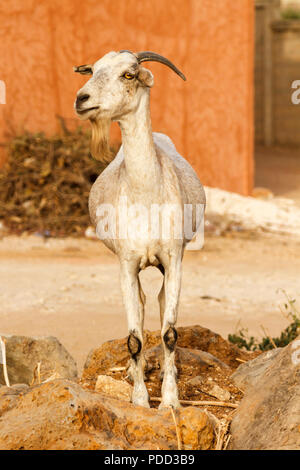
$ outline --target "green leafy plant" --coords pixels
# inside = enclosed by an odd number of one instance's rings
[[[296,9],[290,8],[284,9],[281,13],[282,18],[288,20],[299,20],[300,18],[300,11]]]
[[[257,349],[257,341],[253,336],[249,337],[247,328],[240,328],[236,333],[228,335],[228,340],[232,343],[239,347],[241,349],[245,349],[249,351],[252,351]]]
[[[289,297],[284,290],[283,292],[286,298],[281,311],[286,318],[290,320],[290,324],[281,332],[280,336],[272,338],[267,334],[263,327],[264,335],[260,341],[256,338],[252,336],[249,336],[247,328],[240,328],[236,333],[228,335],[228,340],[240,348],[250,351],[265,351],[279,347],[283,347],[287,345],[297,337],[300,333],[300,315],[295,305],[296,300]]]

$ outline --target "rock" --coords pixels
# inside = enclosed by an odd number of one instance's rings
[[[27,391],[28,387],[26,384],[17,384],[10,387],[5,386],[1,386],[0,389],[0,417],[7,411],[15,406],[16,403],[21,395]]]
[[[178,335],[177,349],[184,348],[188,350],[198,365],[197,371],[190,369],[192,376],[199,375],[200,369],[204,370],[209,366],[216,366],[219,358],[219,365],[226,364],[233,369],[237,367],[241,364],[237,360],[238,358],[248,361],[254,355],[240,350],[236,346],[230,343],[217,334],[209,330],[198,325],[189,327],[180,327],[177,329]],[[90,388],[94,389],[98,375],[107,375],[110,370],[115,367],[126,367],[129,359],[129,354],[127,348],[127,338],[115,340],[106,342],[99,347],[90,352],[85,364],[82,377],[84,381],[90,385]],[[161,335],[160,331],[150,332],[146,330],[144,333],[145,342],[144,347],[145,354],[148,359],[148,370],[155,369],[160,367],[158,357],[146,351],[161,344]],[[188,354],[186,354],[184,364],[188,363]],[[156,353],[161,354],[161,349],[158,348]],[[199,366],[202,360],[202,367]],[[211,355],[204,355],[208,353]]]
[[[14,384],[10,386],[10,390],[11,389],[22,392],[28,389],[30,385],[24,384],[16,383],[18,384]]]
[[[236,450],[285,450],[300,449],[300,336],[291,343],[272,354],[261,359],[262,363],[255,359],[256,363],[253,368],[249,363],[247,369],[252,375],[255,370],[254,379],[247,381],[246,393],[234,415],[231,427],[232,438],[230,448]]]
[[[4,450],[99,450],[103,449],[112,450],[139,450],[143,449],[152,450],[174,450],[178,448],[175,426],[170,409],[159,411],[135,406],[123,400],[110,398],[99,393],[84,389],[77,384],[64,379],[58,379],[51,382],[32,387],[16,397],[4,411],[0,419],[0,448]],[[214,432],[212,420],[207,413],[195,407],[181,408],[176,414],[176,419],[184,450],[210,449],[214,447]],[[0,396],[0,409],[7,397]]]
[[[218,334],[206,328],[204,328],[198,325],[187,327],[178,327],[178,346],[181,347],[196,350],[200,350],[209,353],[230,367],[235,368],[240,364],[236,358],[248,361],[248,360],[253,358],[253,354],[241,350],[231,343],[223,338]]]
[[[178,374],[178,390],[180,399],[193,401],[206,400],[209,393],[208,377],[222,388],[230,392],[232,402],[237,403],[241,399],[242,393],[233,383],[231,377],[234,368],[240,365],[238,358],[245,360],[255,357],[255,354],[242,351],[224,339],[219,335],[197,325],[190,327],[178,327],[178,345],[176,349],[175,361]],[[98,348],[90,352],[84,367],[81,383],[87,388],[94,390],[98,375],[106,375],[122,381],[128,381],[126,369],[129,361],[129,355],[127,347],[127,338],[105,342]],[[151,332],[144,331],[144,353],[146,361],[145,382],[150,397],[154,398],[161,397],[161,381],[163,374],[163,357],[160,331]],[[215,410],[218,415],[222,414],[223,410]],[[198,376],[198,380],[194,383],[191,379]],[[158,406],[157,400],[154,405]]]
[[[133,387],[126,382],[121,380],[117,380],[109,376],[103,375],[99,375],[97,379],[95,387],[95,391],[105,394],[112,397],[121,399],[130,402],[131,400],[132,391]]]
[[[183,348],[177,345],[175,353],[175,360],[177,368],[179,374],[184,372],[187,375],[195,375],[199,374],[210,367],[219,367],[229,369],[229,366],[211,354],[204,351],[193,349]],[[161,344],[157,346],[146,350],[145,353],[145,357],[147,364],[147,370],[149,371],[153,369],[160,369],[163,362],[163,350]]]
[[[252,360],[240,365],[232,375],[233,382],[235,383],[237,387],[244,391],[248,386],[253,385],[258,381],[261,376],[273,362],[282,348],[277,348],[265,352],[256,358]]]
[[[276,198],[269,200],[263,200],[252,197],[244,196],[219,189],[205,186],[205,190],[207,201],[205,213],[206,219],[219,226],[224,230],[230,226],[235,225],[245,230],[256,231],[261,231],[292,236],[299,238],[300,234],[300,208],[294,205],[292,200],[287,200],[283,201]]]
[[[208,449],[212,442],[212,436],[211,431],[213,427],[213,422],[208,415],[199,409],[194,407],[189,407],[185,408],[182,408],[179,413],[178,425],[179,431],[183,443],[182,450]],[[210,423],[210,432],[208,429],[208,423]],[[202,432],[205,430],[207,432]]]
[[[210,389],[209,387],[209,394],[221,401],[229,401],[231,397],[231,394],[226,390],[222,388],[217,384],[214,383]]]
[[[23,383],[30,385],[34,379],[34,377],[38,363],[40,363],[40,371],[41,381],[45,380],[55,373],[61,377],[73,379],[77,377],[77,367],[73,358],[59,341],[54,337],[35,337],[15,336],[1,335],[6,342],[6,355],[8,374],[10,384]],[[5,384],[2,367],[0,367],[0,383]]]
[[[200,389],[204,381],[204,378],[200,376],[195,376],[187,381],[187,384],[192,386],[196,388],[199,387]]]

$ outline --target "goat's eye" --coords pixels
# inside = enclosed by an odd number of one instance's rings
[[[132,80],[135,76],[134,74],[127,72],[125,72],[123,76],[125,78],[129,80]]]

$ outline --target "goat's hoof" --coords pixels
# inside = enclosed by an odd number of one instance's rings
[[[181,408],[181,404],[180,404],[179,400],[172,400],[172,402],[166,401],[165,402],[163,401],[161,402],[158,408],[159,410],[163,410],[171,408],[177,409]]]
[[[149,401],[149,396],[145,386],[145,388],[142,390],[134,390],[132,396],[131,400],[134,405],[141,406],[148,408],[150,408]]]
[[[150,405],[148,399],[138,398],[136,398],[132,400],[132,402],[134,405],[141,406],[146,408],[150,408]]]

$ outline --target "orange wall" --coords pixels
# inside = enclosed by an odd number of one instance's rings
[[[188,80],[184,82],[168,69],[159,64],[148,64],[155,76],[155,86],[152,90],[153,130],[167,133],[174,141],[178,149],[193,165],[204,183],[245,194],[251,192],[253,176],[253,121],[252,117],[253,85],[253,0],[51,0],[8,0],[0,2],[0,80],[5,80],[7,91],[7,105],[0,104],[0,140],[4,139],[8,124],[18,130],[25,128],[36,131],[42,130],[52,134],[58,130],[57,114],[74,120],[73,102],[76,92],[86,79],[73,73],[72,66],[95,61],[111,49],[152,50],[168,57],[184,72]]]

